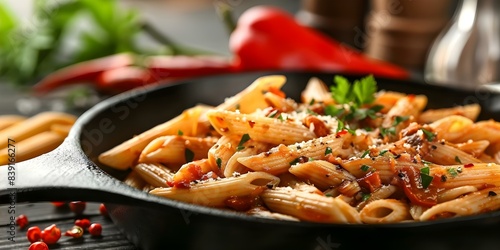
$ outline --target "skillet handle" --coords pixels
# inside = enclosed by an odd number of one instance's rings
[[[6,166],[0,166],[0,203],[6,203],[26,201],[30,202],[41,201],[73,201],[77,200],[115,203],[122,204],[133,204],[150,203],[152,199],[150,195],[130,187],[115,178],[110,176],[88,159],[81,150],[74,150],[79,148],[74,138],[69,137],[55,150],[43,155],[23,162],[11,164]]]

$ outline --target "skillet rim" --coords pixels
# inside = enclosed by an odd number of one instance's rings
[[[382,229],[386,228],[397,229],[412,229],[426,227],[447,226],[468,223],[467,226],[480,225],[484,220],[493,219],[500,221],[500,210],[476,215],[460,217],[439,219],[434,221],[424,221],[401,223],[375,224],[355,224],[325,223],[302,221],[289,221],[257,217],[240,212],[226,210],[187,203],[155,196],[129,186],[99,167],[82,149],[81,140],[83,128],[95,117],[99,114],[109,109],[113,106],[140,95],[160,91],[165,91],[170,88],[177,88],[180,86],[201,84],[200,81],[216,81],[221,78],[237,78],[243,76],[257,78],[261,76],[270,75],[284,75],[288,78],[297,75],[307,76],[311,77],[320,75],[325,76],[333,76],[337,74],[349,77],[359,78],[367,75],[350,74],[335,72],[313,71],[253,71],[255,72],[231,73],[201,77],[196,77],[165,84],[152,85],[127,91],[108,98],[100,102],[82,114],[77,120],[70,131],[68,137],[74,140],[76,148],[85,158],[89,162],[95,166],[110,178],[118,180],[121,185],[119,188],[126,188],[135,192],[145,193],[149,202],[157,203],[155,205],[167,206],[173,209],[185,210],[204,215],[223,217],[227,219],[243,220],[252,223],[252,222],[287,226],[311,228],[354,229]],[[435,91],[449,91],[472,95],[476,94],[473,90],[454,88],[447,86],[429,84],[415,79],[403,80],[379,77],[375,77],[376,81],[393,82],[403,81],[407,84],[413,85],[422,88],[431,88]],[[494,91],[480,90],[495,95],[500,95]]]

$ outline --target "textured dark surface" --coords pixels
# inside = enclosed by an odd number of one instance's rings
[[[100,215],[98,209],[100,203],[88,203],[84,214],[80,216],[75,216],[73,212],[66,206],[62,208],[56,208],[50,203],[45,202],[41,203],[24,203],[16,204],[16,215],[23,214],[27,216],[30,222],[29,226],[37,226],[42,229],[54,223],[63,231],[70,229],[74,224],[75,219],[80,218],[87,218],[92,222],[98,222],[103,226],[102,237],[92,237],[87,233],[80,239],[73,239],[70,237],[62,236],[58,243],[50,246],[50,249],[114,249],[133,250],[138,248],[133,246],[117,228],[110,219]],[[28,249],[30,244],[26,237],[26,229],[20,230],[18,227],[15,231],[15,242],[8,241],[10,234],[8,233],[9,227],[8,228],[9,219],[7,215],[8,211],[8,206],[2,205],[0,209],[2,215],[0,218],[0,250],[23,249]]]

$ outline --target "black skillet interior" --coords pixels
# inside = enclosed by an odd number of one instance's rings
[[[320,225],[312,223],[293,223],[256,219],[216,210],[200,210],[197,206],[187,209],[180,209],[168,206],[160,209],[141,206],[107,204],[114,221],[133,242],[144,249],[158,249],[164,246],[187,249],[347,249],[365,246],[378,248],[411,249],[423,248],[430,249],[489,249],[494,246],[500,246],[499,228],[500,216],[499,212],[463,219],[445,220],[435,223],[420,223],[389,225]],[[297,101],[307,81],[313,76],[318,77],[327,83],[332,83],[333,74],[321,73],[260,72],[243,74],[227,75],[189,80],[182,84],[171,86],[164,86],[145,92],[128,93],[110,100],[93,112],[81,122],[81,144],[89,158],[98,164],[97,159],[98,154],[151,127],[177,115],[183,110],[199,103],[217,105],[227,97],[237,93],[258,77],[271,74],[282,74],[287,76],[287,83],[282,90]],[[482,91],[464,91],[429,85],[421,83],[377,78],[379,89],[391,90],[415,94],[424,94],[429,98],[428,108],[447,107],[472,103],[480,103],[482,108],[480,119],[500,119],[500,95]],[[100,167],[117,178],[122,178],[124,173],[114,171],[104,166]],[[362,76],[346,76],[351,79],[356,79]]]
[[[478,216],[425,223],[407,223],[387,225],[329,225],[310,223],[298,223],[261,219],[231,212],[174,202],[144,194],[140,191],[129,188],[118,181],[124,177],[126,172],[113,170],[98,163],[97,156],[112,147],[144,131],[177,115],[185,109],[200,103],[217,105],[227,97],[239,92],[260,76],[272,74],[284,74],[288,80],[283,89],[290,97],[297,99],[309,79],[315,75],[327,83],[332,83],[333,74],[320,73],[261,72],[218,76],[189,80],[179,84],[129,92],[109,99],[93,108],[80,117],[64,145],[48,156],[24,164],[20,163],[18,184],[27,187],[34,184],[23,175],[34,170],[25,167],[29,164],[38,164],[53,172],[40,171],[38,178],[50,183],[50,193],[46,189],[20,190],[18,198],[31,201],[39,200],[37,195],[55,198],[70,187],[73,193],[89,200],[107,202],[108,210],[114,222],[132,242],[143,249],[345,249],[365,247],[392,249],[415,249],[419,248],[434,249],[489,249],[500,245],[499,229],[500,221],[500,211]],[[481,119],[500,119],[500,95],[486,92],[471,92],[456,90],[408,81],[399,81],[377,78],[379,88],[415,94],[426,94],[429,99],[429,108],[447,107],[475,102],[482,104]],[[57,168],[61,163],[69,165],[67,169]],[[352,80],[362,76],[346,76]],[[101,173],[100,168],[108,173],[111,177]],[[0,197],[4,200],[6,192],[0,190],[4,196]]]

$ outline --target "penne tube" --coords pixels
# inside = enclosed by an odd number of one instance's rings
[[[427,154],[423,155],[423,159],[433,163],[443,165],[447,165],[475,163],[481,163],[482,161],[465,152],[446,143],[429,142],[430,148]]]
[[[486,140],[480,140],[478,141],[470,141],[463,143],[456,144],[455,146],[462,151],[472,155],[472,156],[477,158],[478,157],[482,156],[483,154],[489,146],[490,142]]]
[[[411,218],[410,211],[409,213],[410,206],[405,202],[393,199],[379,199],[381,200],[376,200],[369,203],[360,211],[360,218],[363,223],[370,224],[393,223],[401,222],[407,220]]]
[[[52,124],[50,127],[50,131],[52,131],[59,134],[63,136],[67,136],[69,133],[72,127],[72,124]]]
[[[458,106],[450,108],[432,109],[424,111],[420,114],[418,118],[418,122],[423,124],[430,123],[434,122],[440,119],[455,115],[463,116],[473,121],[476,120],[481,110],[480,104],[469,104],[471,105]]]
[[[292,221],[301,221],[297,218],[292,216],[279,213],[275,213],[268,210],[262,207],[257,207],[252,209],[248,210],[250,211],[245,212],[250,215],[262,218],[279,220]]]
[[[0,151],[0,165],[8,164],[10,159],[9,154],[15,154],[15,162],[19,162],[30,159],[35,157],[49,152],[53,150],[59,146],[64,140],[65,136],[55,133],[51,131],[44,131],[18,142],[15,142],[13,148],[12,146],[5,148]]]
[[[302,102],[307,104],[320,102],[328,104],[332,104],[334,102],[331,94],[327,86],[323,81],[318,78],[314,77],[312,77],[308,82],[304,90],[302,91],[301,96],[301,100]]]
[[[213,207],[224,207],[228,199],[232,197],[242,197],[252,195],[257,195],[264,188],[271,186],[276,186],[279,182],[279,178],[263,172],[250,172],[236,177],[223,178],[219,180],[210,180],[205,182],[201,182],[193,185],[189,188],[157,188],[150,191],[151,195],[152,194],[179,201],[196,204]]]
[[[500,194],[500,187],[494,187],[480,190],[466,195],[462,197],[438,204],[423,212],[419,219],[422,221],[426,221],[441,218],[457,217],[478,214],[487,211],[492,211],[500,209]]]
[[[245,157],[255,155],[262,152],[266,151],[270,148],[269,144],[265,143],[258,142],[251,140],[245,143],[245,148],[241,150],[236,152],[231,156],[227,162],[221,169],[225,177],[229,177],[235,174],[239,174],[247,172],[251,170],[238,162],[238,158]]]
[[[265,109],[269,104],[265,101],[264,94],[272,90],[278,90],[284,85],[286,81],[286,77],[282,75],[271,75],[258,78],[250,85],[245,89],[239,93],[232,97],[228,98],[221,104],[214,109],[219,110],[224,110],[233,111],[238,110],[242,113],[247,114],[252,113],[258,109]]]
[[[440,181],[438,187],[447,190],[457,188],[463,186],[472,186],[477,188],[481,188],[488,185],[500,186],[500,165],[492,163],[473,163],[475,164],[455,165],[446,166],[432,165],[430,167],[430,172],[431,176],[445,176],[445,181]]]
[[[306,142],[298,143],[289,146],[281,145],[273,148],[266,152],[251,156],[238,158],[238,161],[245,166],[255,171],[262,171],[277,175],[287,172],[291,165],[297,163],[302,159],[308,160],[310,158],[321,160],[325,160],[328,155],[324,152],[331,151],[334,157],[344,152],[342,148],[344,137],[336,138],[335,134],[328,136],[314,139]]]
[[[478,188],[473,186],[461,186],[444,191],[438,194],[437,203],[441,203],[455,199],[466,194],[478,191]]]
[[[312,193],[289,188],[281,188],[279,187],[272,190],[266,190],[261,195],[262,199],[266,205],[272,211],[285,214],[290,215],[305,221],[310,221],[322,223],[360,223],[359,213],[352,207],[340,198],[327,197],[316,193]]]
[[[148,185],[141,177],[136,171],[132,171],[125,177],[126,178],[122,181],[126,184],[137,189],[142,190]]]
[[[185,136],[195,136],[198,132],[198,119],[208,108],[202,105],[199,105],[186,110],[180,115],[162,124],[156,126],[126,141],[99,155],[98,160],[105,165],[122,170],[129,168],[137,161],[143,149],[153,140],[160,136],[171,135],[177,135],[181,130]]]
[[[469,140],[476,141],[483,140],[487,140],[491,143],[494,143],[500,141],[500,123],[496,121],[492,120],[486,121],[480,121],[475,123],[466,130],[460,138],[459,142],[465,142]]]
[[[168,169],[160,164],[152,164],[140,163],[134,167],[132,172],[135,172],[139,176],[147,183],[153,186],[158,187],[168,187],[167,182],[173,178],[174,174]]]
[[[297,104],[294,100],[280,96],[276,94],[271,92],[268,92],[264,94],[265,101],[269,104],[269,106],[280,111],[281,112],[291,112],[297,109],[298,105]]]
[[[335,187],[339,185],[346,180],[356,181],[353,175],[329,162],[321,160],[315,160],[307,162],[296,164],[291,166],[288,171],[301,179],[306,180],[317,187],[321,190],[325,190],[329,188]]]
[[[202,138],[186,136],[177,136],[162,136],[155,139],[148,144],[141,153],[138,162],[141,163],[153,163],[176,164],[183,164],[189,161],[195,160],[199,160],[206,157],[209,150],[217,141],[217,138],[208,137]],[[185,158],[189,156],[189,160]]]
[[[76,121],[76,117],[73,115],[57,112],[44,112],[17,123],[7,128],[0,131],[0,149],[7,147],[7,141],[8,137],[18,143],[23,140],[30,137],[43,132],[49,131],[52,125],[56,124],[71,125]]]
[[[467,133],[473,125],[473,121],[471,119],[461,116],[457,115],[453,115],[438,120],[434,122],[429,125],[437,134],[438,140],[445,140],[451,142],[464,142],[468,140],[463,140],[463,136]]]
[[[217,178],[221,171],[216,167],[218,166],[211,165],[209,159],[202,159],[200,160],[194,161],[183,164],[177,172],[173,176],[171,185],[185,187],[189,187],[190,183],[194,181],[198,181],[204,178],[212,177]]]
[[[235,112],[219,110],[213,110],[206,113],[210,122],[217,132],[219,132],[221,135],[241,137],[245,134],[249,135],[251,139],[258,141],[277,145],[282,143],[285,144],[289,144],[309,140],[315,138],[315,134],[301,123],[288,120],[281,120],[277,118],[264,117],[259,115],[252,115],[242,114]]]
[[[1,115],[0,118],[0,131],[9,127],[15,124],[23,121],[27,119],[25,116],[17,115]]]
[[[219,169],[224,170],[228,162],[234,154],[236,152],[237,146],[239,142],[237,139],[227,136],[221,136],[215,145],[210,148],[208,154],[208,162],[213,166],[217,166]]]

